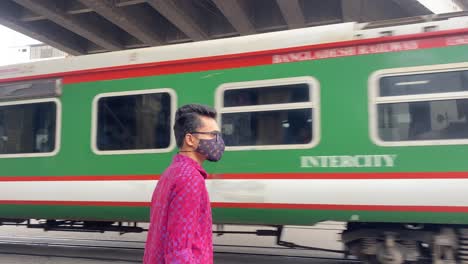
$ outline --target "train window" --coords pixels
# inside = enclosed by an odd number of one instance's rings
[[[440,93],[457,92],[468,91],[468,71],[452,71],[450,72],[438,72],[409,75],[393,76],[384,77],[380,79],[380,96],[384,97],[389,96],[411,95],[422,94]]]
[[[310,101],[310,91],[308,84],[290,84],[292,85],[287,85],[267,87],[261,87],[261,89],[255,88],[238,89],[234,90],[226,90],[224,94],[224,107],[249,106],[271,104],[279,104],[301,102],[306,102]]]
[[[21,100],[37,98],[47,98],[60,97],[62,93],[62,79],[43,79],[41,80],[35,80],[19,82],[9,83],[0,84],[0,100]]]
[[[217,107],[223,132],[223,136],[227,149],[233,150],[252,149],[308,148],[316,145],[319,138],[318,120],[319,116],[318,101],[319,86],[317,81],[310,77],[296,77],[290,78],[224,84],[218,89],[217,98]]]
[[[175,101],[172,90],[166,89],[132,92],[102,94],[95,98],[95,103],[94,118],[96,123],[93,129],[94,151],[99,154],[117,154],[155,152],[168,151],[172,148],[174,143],[172,139],[172,115],[175,105]]]
[[[464,139],[468,139],[468,99],[454,99],[452,100],[443,100],[414,102],[392,103],[378,105],[378,111],[379,135],[382,140],[387,141],[429,140]]]
[[[389,146],[414,145],[468,144],[468,71],[453,70],[424,72],[418,72],[416,67],[413,73],[397,74],[393,72],[389,75],[382,74],[375,79],[375,93],[372,114],[373,112],[372,125],[373,137],[377,144]]]
[[[58,100],[54,99],[37,99],[35,100],[21,101],[0,103],[0,158],[9,157],[46,156],[54,155],[58,150],[58,140],[59,134],[58,130],[60,119],[60,105]]]

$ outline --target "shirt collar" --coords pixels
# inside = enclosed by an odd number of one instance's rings
[[[205,179],[207,178],[207,173],[201,165],[197,162],[191,158],[184,155],[178,154],[177,153],[174,157],[173,162],[178,162],[187,163],[194,167],[194,168],[198,170]]]

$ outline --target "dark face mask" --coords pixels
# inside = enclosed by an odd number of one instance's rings
[[[199,139],[199,144],[196,150],[196,152],[200,153],[206,157],[208,161],[212,161],[215,162],[220,160],[224,152],[225,146],[224,142],[220,134],[218,136],[212,139],[206,140],[208,139]]]

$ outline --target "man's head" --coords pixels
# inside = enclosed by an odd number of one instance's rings
[[[212,108],[208,106],[196,104],[189,104],[181,107],[176,111],[174,130],[177,146],[181,152],[193,152],[197,159],[202,161],[206,159],[214,161],[219,160],[224,150],[224,143],[221,136],[219,127],[215,119],[216,117],[216,111]]]

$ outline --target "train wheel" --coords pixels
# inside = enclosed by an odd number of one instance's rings
[[[458,250],[458,259],[460,260],[460,264],[468,264],[468,229],[460,229],[458,233],[459,237],[457,238],[459,238],[458,243],[459,241]]]
[[[434,236],[434,243],[432,249],[432,255],[433,257],[432,262],[435,264],[455,264],[461,263],[463,264],[468,262],[457,262],[457,252],[460,256],[460,250],[456,248],[458,248],[457,242],[457,238],[459,239],[454,229],[450,228],[441,228],[440,232]]]

